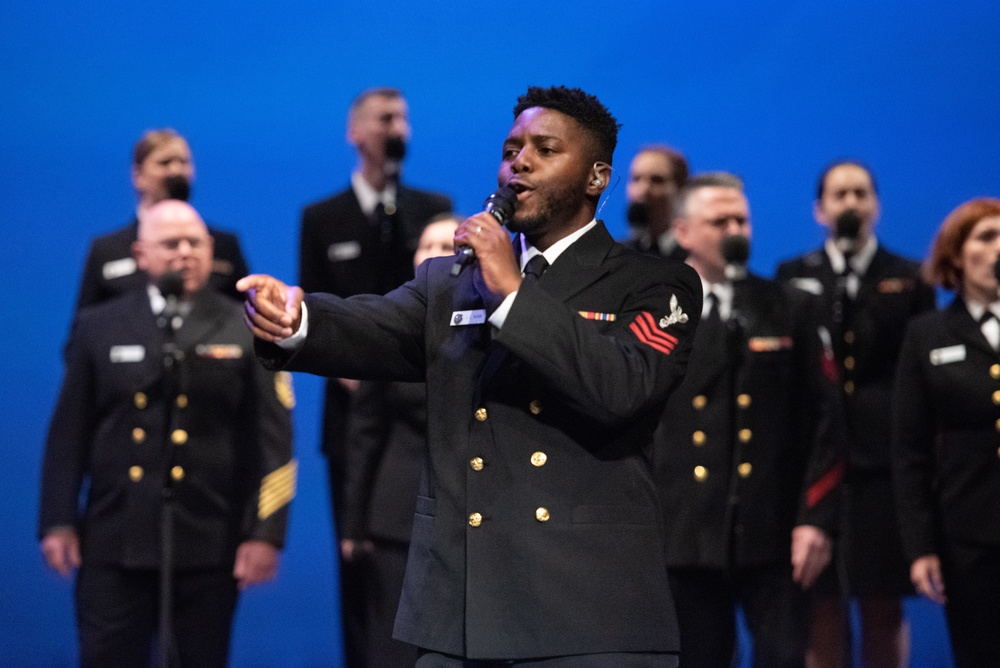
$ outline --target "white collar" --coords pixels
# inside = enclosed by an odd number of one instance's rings
[[[872,235],[863,247],[851,257],[850,263],[852,271],[859,276],[863,276],[866,272],[877,250],[878,246],[876,237]],[[843,273],[845,266],[845,256],[836,245],[833,239],[828,238],[825,243],[825,249],[834,272],[838,274]]]
[[[360,171],[354,171],[351,176],[352,189],[359,203],[361,209],[366,216],[371,216],[380,201],[387,209],[390,204],[395,204],[397,194],[395,184],[389,183],[384,190],[378,191],[366,181]]]
[[[522,251],[520,259],[522,273],[529,260],[536,255],[540,254],[544,256],[549,265],[552,265],[561,254],[587,232],[597,225],[596,217],[591,222],[567,236],[555,242],[544,252],[540,251],[529,243],[522,234],[520,236]]]
[[[702,317],[707,316],[710,308],[710,303],[707,298],[710,293],[714,293],[719,302],[718,308],[720,317],[723,320],[728,319],[731,310],[733,295],[733,287],[732,283],[728,281],[720,283],[710,283],[700,276],[703,292],[703,304]]]
[[[1000,300],[995,301],[986,306],[978,301],[966,300],[966,307],[973,319],[978,323],[987,309],[987,308],[995,314],[1000,320]]]

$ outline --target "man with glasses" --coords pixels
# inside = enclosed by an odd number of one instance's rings
[[[149,279],[146,287],[80,312],[66,350],[66,374],[46,440],[38,537],[48,565],[67,578],[77,569],[76,600],[81,666],[148,665],[161,597],[161,568],[174,576],[168,606],[174,632],[163,642],[173,665],[225,665],[238,590],[273,579],[284,540],[289,503],[295,490],[296,468],[292,455],[290,408],[293,401],[289,375],[266,372],[256,361],[238,304],[206,288],[212,268],[213,241],[197,212],[186,203],[168,199],[151,206],[143,215],[132,251],[137,265]],[[81,491],[86,490],[86,501],[79,507]]]

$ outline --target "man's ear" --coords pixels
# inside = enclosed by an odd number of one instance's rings
[[[818,224],[827,228],[830,228],[832,221],[823,209],[820,200],[815,200],[813,207],[813,215]]]
[[[590,174],[587,189],[587,195],[600,196],[608,185],[612,169],[611,166],[606,163],[598,161],[594,163],[593,167]]]
[[[686,217],[678,216],[671,221],[671,230],[675,240],[677,241],[678,245],[687,250],[687,243],[689,238],[690,222]]]
[[[131,246],[131,253],[136,262],[137,267],[145,271],[148,264],[145,252],[145,247],[142,241],[134,241]]]

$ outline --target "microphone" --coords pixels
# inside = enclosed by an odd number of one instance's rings
[[[642,202],[635,201],[628,204],[627,212],[627,222],[632,227],[642,229],[648,228],[649,224],[649,208],[647,204]]]
[[[747,278],[747,264],[750,252],[750,242],[745,236],[734,234],[724,238],[721,245],[722,255],[726,263],[725,276],[731,281],[739,281]]]
[[[172,331],[177,329],[180,325],[180,298],[184,291],[184,280],[181,271],[169,271],[162,274],[157,282],[157,287],[167,302],[159,320],[161,327],[169,327]]]
[[[500,187],[484,201],[483,207],[485,211],[493,215],[496,220],[503,226],[507,224],[514,213],[517,201],[517,193],[510,187],[505,185]],[[462,269],[475,259],[475,253],[473,249],[468,247],[464,247],[459,250],[451,271],[451,276],[458,276]]]
[[[401,164],[405,156],[406,150],[406,146],[402,137],[396,136],[386,137],[384,148],[385,163],[384,170],[386,177],[393,181],[398,181],[401,170]]]
[[[846,256],[852,255],[857,249],[858,238],[862,224],[862,220],[858,214],[854,209],[847,209],[838,216],[834,224],[834,243],[839,250]]]
[[[188,201],[190,196],[191,186],[190,181],[184,175],[172,175],[164,178],[164,185],[167,192],[167,198],[175,200]]]

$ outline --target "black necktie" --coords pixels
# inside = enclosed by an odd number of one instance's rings
[[[537,254],[529,260],[525,266],[523,282],[534,282],[539,280],[548,267],[549,263],[542,254]]]
[[[705,322],[713,324],[721,324],[721,316],[719,308],[719,298],[715,293],[710,291],[706,297],[706,300],[709,304],[709,309],[705,318],[704,317]]]

